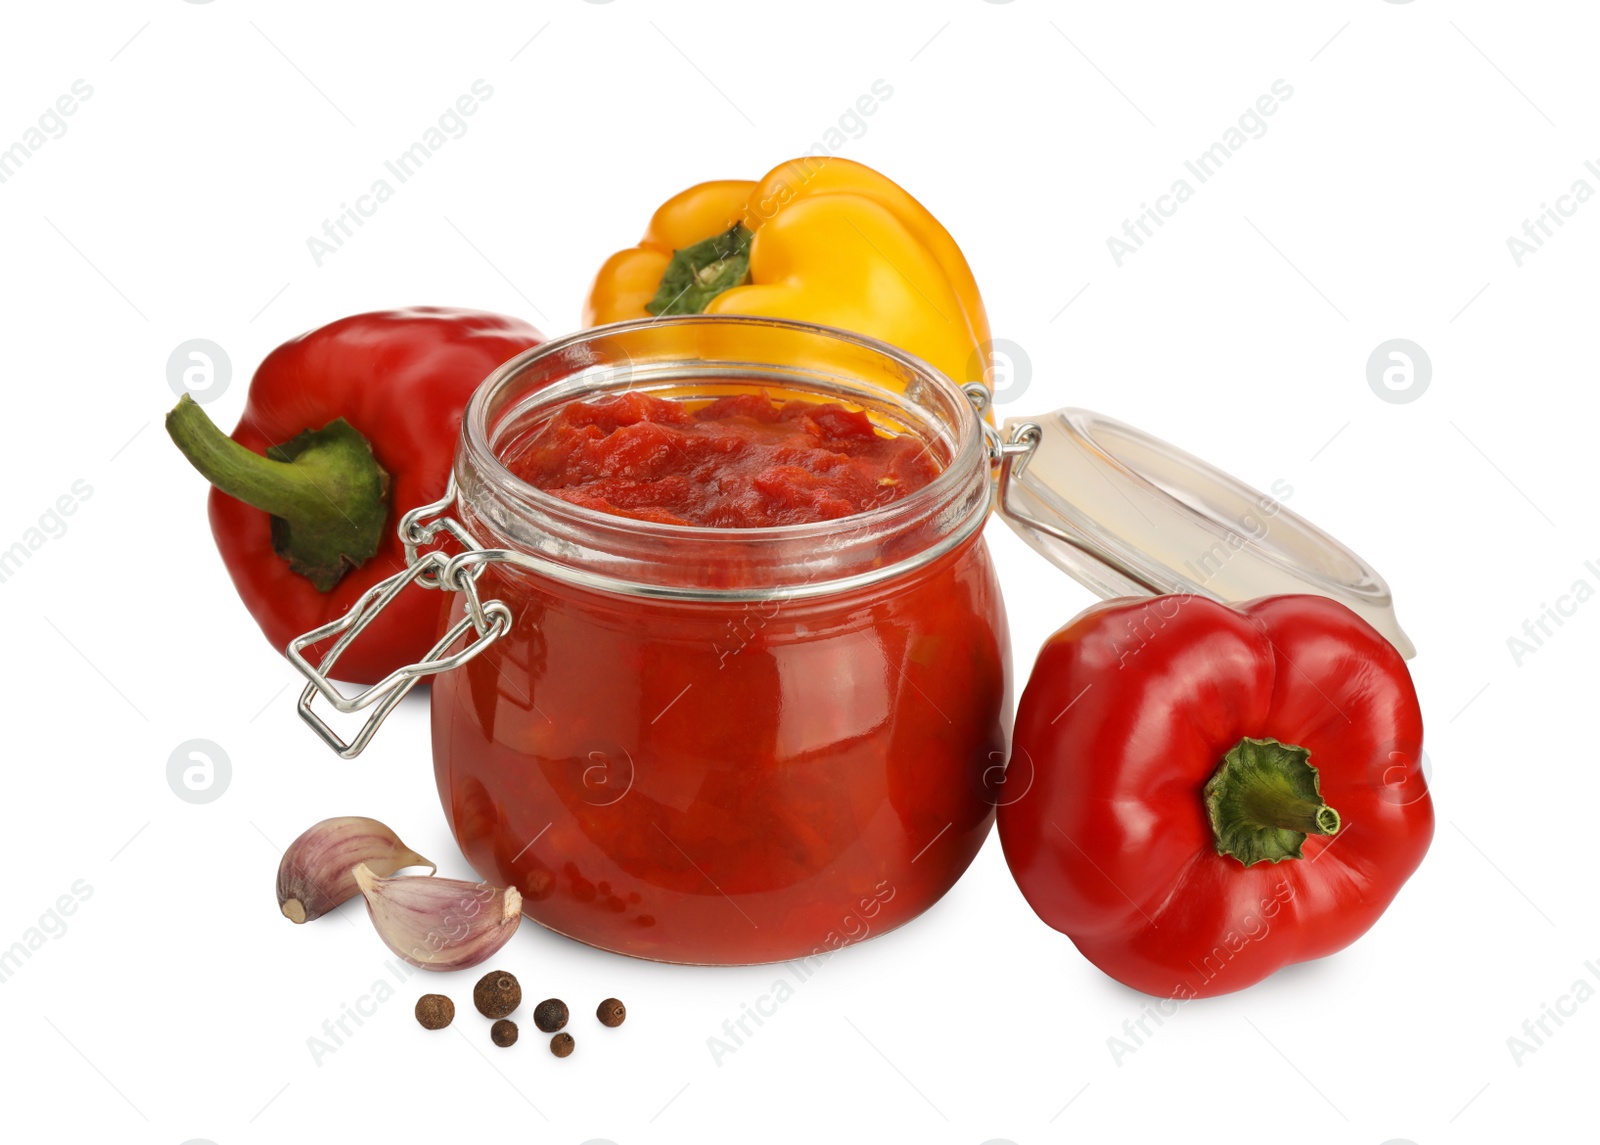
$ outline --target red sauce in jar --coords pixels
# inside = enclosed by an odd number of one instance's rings
[[[820,957],[909,921],[940,899],[972,861],[991,826],[1010,725],[1009,651],[1000,589],[981,532],[907,572],[811,597],[684,601],[594,590],[505,564],[486,564],[477,584],[484,598],[504,600],[514,618],[507,634],[461,667],[433,678],[432,723],[436,781],[457,841],[472,866],[491,883],[519,887],[525,914],[550,929],[602,948],[648,959],[724,965]],[[668,402],[641,394],[565,402],[498,458],[517,477],[567,501],[625,517],[732,529],[839,520],[815,545],[870,528],[865,511],[926,488],[948,463],[912,431],[896,437],[859,412],[821,400],[777,402],[760,392]],[[734,532],[699,538],[686,528],[684,539],[659,538],[682,562],[682,584],[738,588],[748,577],[742,545],[763,544]],[[931,544],[929,533],[886,531],[877,559],[887,567]],[[467,500],[458,510],[472,534],[493,542],[497,525]],[[456,593],[449,616],[458,620],[465,605]]]
[[[793,400],[777,403],[764,393],[733,394],[696,407],[635,392],[612,397],[566,403],[505,463],[521,479],[571,503],[606,512],[660,523],[725,528],[744,528],[800,524],[846,517],[901,498],[929,484],[940,471],[926,444],[915,438],[880,432],[864,412],[833,403]]]

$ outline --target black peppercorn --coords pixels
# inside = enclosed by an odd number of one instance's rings
[[[607,998],[599,1004],[596,1013],[598,1019],[603,1026],[614,1028],[620,1025],[625,1021],[626,1011],[624,1004],[615,998]]]
[[[551,1053],[560,1058],[565,1058],[573,1052],[575,1045],[573,1037],[566,1033],[558,1033],[552,1037],[550,1044]]]
[[[521,988],[515,976],[506,971],[494,970],[482,977],[474,987],[473,995],[475,1007],[486,1017],[493,1019],[504,1018],[517,1008],[521,1000]]]
[[[425,1029],[436,1030],[449,1026],[453,1020],[455,1011],[454,1004],[450,998],[439,994],[425,994],[419,998],[415,1006],[415,1017]]]
[[[569,1017],[568,1006],[559,999],[551,998],[540,1002],[534,1011],[534,1022],[540,1030],[547,1033],[561,1030],[567,1024]]]
[[[490,1034],[491,1038],[496,1046],[503,1048],[513,1045],[518,1039],[519,1031],[516,1023],[507,1019],[501,1019],[492,1024]]]

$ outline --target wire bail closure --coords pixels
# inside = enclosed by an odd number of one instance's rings
[[[453,476],[443,499],[407,512],[398,527],[408,561],[407,568],[371,586],[342,617],[292,640],[285,651],[290,663],[309,681],[296,706],[301,717],[341,758],[350,759],[361,753],[393,708],[423,678],[463,666],[510,630],[512,611],[500,600],[481,601],[476,582],[484,567],[503,556],[498,550],[486,550],[448,513],[456,501],[456,488]],[[400,667],[375,684],[348,698],[329,679],[340,655],[403,590],[413,583],[423,588],[463,593],[466,612],[419,661]],[[344,741],[311,707],[319,693],[340,713],[350,714],[370,708],[374,709],[351,741]],[[436,541],[442,532],[453,538],[463,551],[453,556],[439,548],[422,553],[421,548]],[[339,638],[314,667],[305,656],[306,650],[335,636]],[[453,654],[448,650],[470,632],[474,638]]]

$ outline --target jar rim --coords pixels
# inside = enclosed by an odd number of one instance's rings
[[[876,567],[802,586],[760,585],[663,591],[662,586],[572,569],[573,576],[560,575],[572,544],[541,545],[541,554],[526,563],[545,574],[608,590],[693,599],[756,599],[771,596],[815,595],[848,584],[854,586],[901,575],[943,554],[976,531],[987,517],[990,475],[988,439],[978,411],[963,388],[920,359],[880,340],[826,325],[784,319],[739,315],[684,315],[619,322],[583,329],[521,352],[492,371],[470,398],[463,420],[458,467],[473,471],[494,497],[512,507],[501,519],[532,514],[572,536],[627,537],[628,544],[682,547],[703,543],[757,550],[764,546],[792,549],[846,532],[888,530],[900,521],[939,521],[944,535],[913,560],[879,562]],[[503,400],[532,369],[610,339],[695,330],[772,331],[783,337],[811,338],[867,356],[933,390],[941,407],[950,411],[949,454],[933,481],[901,498],[840,518],[794,524],[747,527],[684,525],[642,520],[575,504],[519,478],[503,461],[492,418],[504,412]],[[579,398],[587,384],[581,370],[531,393],[516,415]],[[682,359],[686,377],[725,373],[732,378],[766,368],[786,370],[784,362],[740,362],[717,365],[709,360]],[[889,407],[932,421],[932,415],[906,395],[864,377],[851,379]],[[983,508],[950,519],[949,506],[970,502],[976,473],[982,471]],[[917,430],[917,418],[907,417],[906,427]]]
[[[665,540],[702,536],[724,541],[803,538],[833,532],[843,520],[859,525],[875,515],[890,515],[915,500],[931,501],[946,495],[961,480],[960,469],[964,453],[986,451],[979,416],[959,387],[926,362],[886,342],[836,327],[794,320],[740,315],[678,315],[660,318],[634,319],[585,328],[520,352],[491,372],[470,398],[463,421],[463,441],[476,463],[488,462],[488,469],[521,498],[548,511],[570,512],[575,520],[586,520],[598,526],[614,523],[622,516],[570,502],[521,479],[504,464],[489,436],[488,413],[498,389],[514,382],[530,365],[601,336],[636,329],[709,324],[780,328],[851,343],[899,362],[934,384],[946,387],[972,415],[964,419],[953,455],[933,480],[904,498],[840,518],[773,526],[731,527],[684,525],[626,517],[631,529]],[[558,400],[571,400],[571,395],[560,395]]]

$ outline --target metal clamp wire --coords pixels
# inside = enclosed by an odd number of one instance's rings
[[[398,529],[408,557],[408,567],[373,585],[339,618],[290,642],[285,655],[308,682],[296,707],[303,720],[342,758],[352,758],[363,750],[388,714],[421,679],[465,665],[511,629],[512,613],[501,600],[481,601],[476,579],[487,564],[506,555],[497,550],[485,550],[447,513],[455,499],[453,479],[444,499],[405,514]],[[329,679],[339,657],[396,596],[413,582],[421,588],[461,592],[466,613],[417,662],[397,668],[375,684],[351,696],[344,696]],[[353,739],[346,743],[311,707],[318,693],[343,715],[371,708],[372,712]],[[455,538],[466,550],[453,556],[440,549],[422,553],[420,547],[435,540],[442,531]],[[336,636],[336,641],[315,666],[305,657],[308,649]],[[474,638],[452,655],[446,652],[470,632]]]

